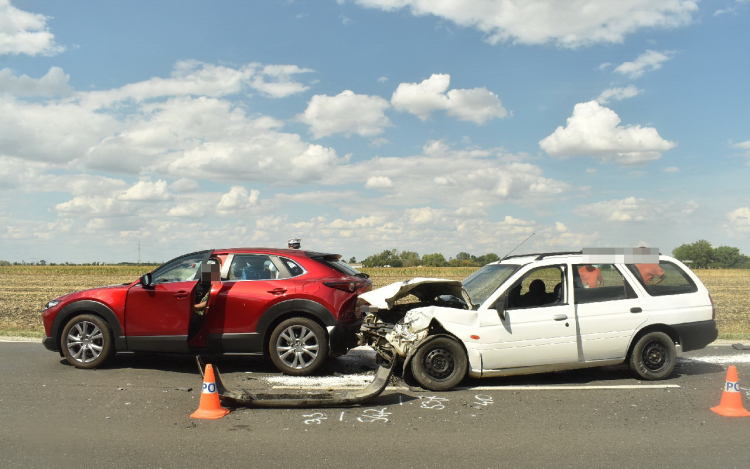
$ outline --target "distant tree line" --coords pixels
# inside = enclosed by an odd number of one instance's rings
[[[395,249],[381,251],[381,253],[369,256],[362,261],[363,267],[414,267],[418,266],[435,267],[480,267],[500,259],[496,254],[491,253],[480,256],[475,256],[465,252],[461,252],[454,258],[447,259],[440,253],[426,254],[420,257],[417,252],[409,251],[399,251]],[[350,263],[356,262],[356,258],[351,258]]]
[[[702,239],[690,244],[684,244],[672,250],[672,255],[677,259],[688,264],[692,268],[722,268],[745,269],[750,268],[750,257],[740,253],[739,248],[727,246],[720,246],[714,249],[710,242]]]
[[[47,262],[43,260],[27,262],[23,260],[21,261],[10,262],[5,260],[0,260],[0,266],[22,265],[23,266],[90,266],[117,265],[138,266],[136,265],[151,266],[158,266],[162,264],[158,262],[144,262],[140,263],[126,262],[115,263],[99,262],[79,263],[63,262],[61,263]]]

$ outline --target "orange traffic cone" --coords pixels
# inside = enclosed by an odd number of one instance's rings
[[[737,417],[750,416],[750,413],[743,407],[736,366],[731,365],[728,369],[725,386],[719,406],[710,408],[711,410],[721,415],[731,417]]]
[[[212,365],[207,363],[205,370],[199,407],[190,417],[194,418],[209,419],[219,419],[230,413],[229,409],[221,407],[219,397],[217,393],[215,379]]]

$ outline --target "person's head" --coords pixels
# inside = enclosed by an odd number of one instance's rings
[[[593,265],[586,265],[585,267],[588,272],[592,272],[597,268]]]
[[[215,261],[210,261],[201,265],[201,281],[204,283],[209,283],[215,281],[220,281],[220,268],[219,264]]]
[[[300,249],[301,245],[301,239],[297,238],[292,238],[288,240],[288,247],[291,249]]]

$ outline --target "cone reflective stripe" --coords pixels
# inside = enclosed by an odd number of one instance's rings
[[[724,416],[737,417],[750,416],[750,413],[743,407],[741,393],[736,366],[731,365],[727,372],[726,381],[719,406],[711,408],[712,411]]]
[[[207,364],[205,370],[200,401],[199,409],[189,416],[193,418],[210,419],[219,419],[230,413],[229,409],[221,407],[219,397],[217,392],[213,368],[211,364]]]

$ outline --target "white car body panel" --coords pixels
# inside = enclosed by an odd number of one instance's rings
[[[438,306],[418,307],[410,310],[388,339],[403,357],[409,353],[409,347],[425,337],[430,324],[434,319],[449,333],[459,339],[467,351],[470,376],[502,376],[617,364],[625,360],[633,340],[639,331],[650,325],[671,325],[712,321],[712,306],[706,288],[688,268],[673,258],[661,256],[661,260],[673,263],[687,273],[698,288],[697,292],[659,296],[650,296],[631,272],[622,264],[614,265],[638,297],[576,304],[573,271],[574,265],[584,264],[582,255],[567,255],[537,261],[533,258],[515,258],[512,263],[523,265],[475,310]],[[504,316],[493,307],[515,283],[535,269],[553,266],[564,268],[566,272],[562,298],[555,304],[504,310]],[[468,297],[458,281],[418,278],[403,282],[399,282],[362,294],[360,298],[381,309],[391,309],[398,299],[427,283],[432,292],[442,289],[442,294]]]

